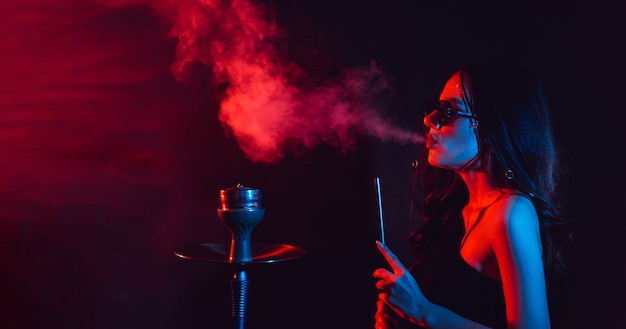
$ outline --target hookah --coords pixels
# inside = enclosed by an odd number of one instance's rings
[[[221,208],[216,209],[219,219],[230,229],[231,237],[231,244],[207,243],[185,247],[174,252],[176,256],[186,259],[231,264],[235,267],[234,275],[230,281],[231,287],[232,315],[236,329],[244,329],[247,304],[247,297],[250,283],[246,271],[247,264],[270,263],[295,259],[305,255],[306,251],[299,247],[285,244],[259,243],[252,244],[250,240],[252,231],[261,221],[265,214],[265,210],[262,206],[262,190],[248,187],[239,184],[236,186],[219,190]]]

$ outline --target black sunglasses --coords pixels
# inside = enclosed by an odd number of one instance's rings
[[[437,104],[435,108],[430,112],[425,112],[425,117],[428,117],[433,111],[437,111],[434,117],[437,121],[431,123],[439,127],[448,125],[452,119],[456,116],[466,117],[475,119],[477,115],[470,113],[462,112],[452,109],[452,106],[450,102],[445,100],[440,100]]]

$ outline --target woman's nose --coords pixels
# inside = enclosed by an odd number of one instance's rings
[[[426,126],[432,129],[439,129],[440,127],[440,125],[437,119],[437,115],[436,111],[432,111],[432,112],[425,115],[423,121]]]

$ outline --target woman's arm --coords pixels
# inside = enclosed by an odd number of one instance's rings
[[[513,195],[502,201],[500,208],[501,215],[496,224],[496,228],[492,237],[492,247],[497,260],[504,291],[508,328],[523,329],[550,329],[550,322],[543,263],[542,258],[542,244],[538,219],[536,211],[531,201],[523,196]]]

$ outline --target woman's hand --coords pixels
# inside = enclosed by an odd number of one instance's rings
[[[415,324],[425,325],[426,310],[431,303],[425,297],[411,273],[400,261],[394,253],[381,242],[377,241],[378,249],[385,258],[391,267],[392,272],[384,268],[379,268],[374,271],[373,276],[379,280],[376,283],[376,288],[380,290],[377,303],[376,322],[376,328],[381,329],[388,328],[394,314],[389,314],[394,312],[402,318]]]
[[[384,301],[379,298],[377,302],[377,310],[375,316],[375,329],[390,329],[394,328],[399,323],[401,319],[397,313],[390,308]]]

